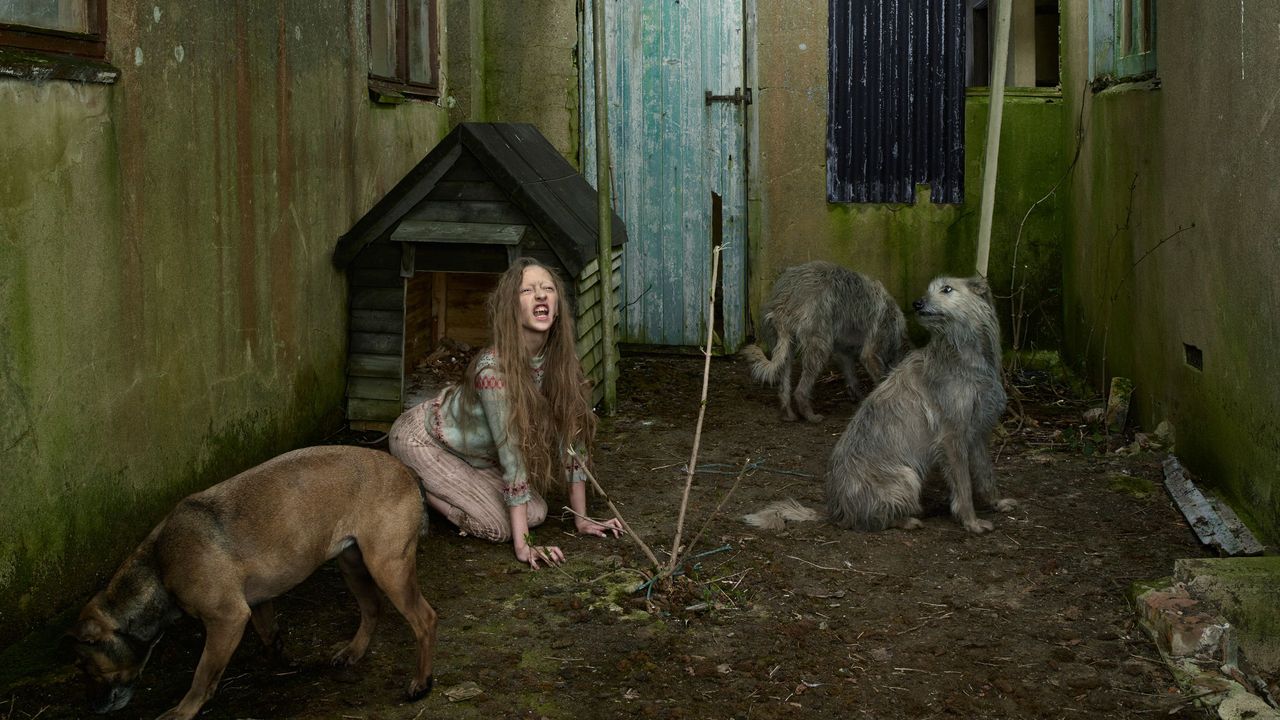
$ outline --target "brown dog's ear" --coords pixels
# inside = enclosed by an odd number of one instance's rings
[[[84,643],[97,643],[109,639],[114,632],[98,619],[92,616],[88,616],[80,619],[73,627],[68,630],[68,635],[78,641]]]

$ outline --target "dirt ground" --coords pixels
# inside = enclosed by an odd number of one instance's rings
[[[685,539],[706,526],[692,553],[701,554],[674,586],[638,593],[648,562],[630,541],[575,537],[571,521],[554,519],[535,531],[537,542],[560,544],[569,558],[561,570],[522,570],[508,547],[460,536],[437,517],[419,552],[420,581],[440,616],[434,694],[410,705],[399,698],[413,666],[407,625],[390,609],[367,658],[355,670],[332,670],[325,661],[356,629],[357,609],[336,568],[329,565],[276,603],[287,630],[288,663],[269,663],[250,631],[201,718],[773,718],[807,711],[813,717],[893,718],[1208,718],[1181,693],[1134,621],[1125,595],[1132,582],[1168,575],[1174,559],[1205,554],[1159,485],[1161,453],[1111,454],[1080,432],[1080,415],[1090,405],[1038,382],[1026,382],[1023,420],[1010,413],[994,446],[1001,491],[1021,503],[1012,514],[984,514],[997,528],[982,537],[966,533],[947,515],[942,494],[930,495],[933,512],[921,530],[860,534],[817,523],[799,524],[779,533],[756,532],[739,517],[785,495],[817,507],[821,501],[821,474],[854,405],[833,377],[818,385],[820,424],[783,423],[777,415],[775,391],[752,383],[740,359],[716,359],[699,461],[708,472],[696,478]],[[669,548],[696,420],[702,359],[638,356],[622,360],[619,415],[602,423],[596,452],[597,473],[631,525],[660,554]],[[112,718],[153,718],[176,703],[189,684],[202,641],[198,624],[187,620],[168,630],[129,705]],[[0,698],[2,720],[86,717],[79,681],[69,668],[59,668],[8,689]],[[718,515],[708,519],[746,460],[760,465],[743,479]],[[453,702],[447,695],[472,682],[481,694]]]

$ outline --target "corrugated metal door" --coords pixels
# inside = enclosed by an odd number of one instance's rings
[[[649,345],[696,346],[705,342],[712,249],[717,242],[723,246],[717,332],[724,351],[735,351],[745,339],[745,121],[750,92],[745,89],[743,66],[744,0],[606,0],[612,178],[617,211],[627,224],[629,239],[624,250],[621,342]],[[584,173],[595,183],[595,150],[591,2],[587,0],[582,44]]]
[[[964,0],[829,0],[829,97],[827,179],[828,199],[833,202],[913,203],[916,183],[930,183],[932,203],[963,203],[965,72]]]

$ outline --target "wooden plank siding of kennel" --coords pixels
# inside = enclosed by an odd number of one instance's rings
[[[518,257],[533,257],[560,272],[575,315],[578,354],[592,383],[594,403],[603,398],[603,315],[600,304],[595,191],[531,125],[467,122],[454,130],[342,237],[334,253],[335,264],[347,271],[350,285],[349,352],[347,375],[347,419],[355,429],[385,429],[409,404],[423,399],[406,397],[407,376],[444,336],[475,346],[488,342],[484,300],[498,276]],[[613,323],[618,327],[622,248],[626,235],[621,219],[613,216]]]

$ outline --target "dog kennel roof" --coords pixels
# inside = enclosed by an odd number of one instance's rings
[[[340,238],[334,253],[334,263],[344,269],[366,245],[394,230],[398,223],[443,180],[463,153],[471,153],[511,202],[523,211],[543,235],[567,270],[575,276],[598,255],[598,221],[597,192],[533,125],[524,123],[462,123],[456,127]],[[613,213],[611,242],[616,248],[626,241],[625,225],[617,214]]]

